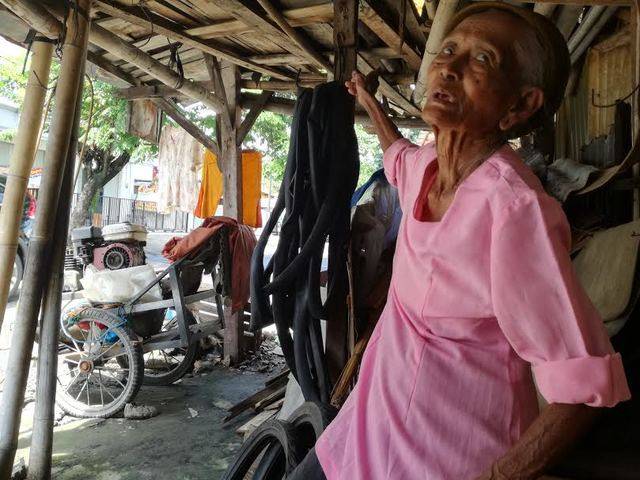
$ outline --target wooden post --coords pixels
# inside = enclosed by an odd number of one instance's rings
[[[357,27],[358,15],[358,0],[334,0],[334,46],[335,50],[334,63],[334,79],[342,83],[351,77],[352,71],[356,69],[357,57],[357,41],[358,31]]]
[[[45,157],[45,166],[39,196],[39,206],[37,211],[34,232],[31,238],[21,299],[16,316],[19,320],[14,328],[7,366],[8,375],[6,379],[0,409],[0,478],[8,478],[11,474],[16,448],[25,390],[43,288],[49,277],[51,269],[49,254],[60,192],[75,115],[78,93],[84,72],[82,68],[86,57],[91,0],[78,0],[75,8],[70,10],[67,20],[67,31],[64,43],[55,105]]]
[[[34,125],[40,125],[43,112],[43,107],[47,89],[52,55],[53,45],[45,41],[35,41],[33,47],[33,55],[31,61],[31,69],[27,84],[14,148],[10,161],[9,172],[5,186],[3,206],[0,210],[0,327],[1,329],[10,287],[10,281],[17,248],[17,243],[23,211],[23,203],[29,177],[36,151],[39,131]]]
[[[70,214],[74,184],[78,134],[82,102],[82,81],[77,100],[73,128],[69,145],[57,212],[52,247],[52,272],[44,293],[40,329],[40,337],[38,348],[37,383],[28,472],[28,480],[49,480],[51,476],[51,461],[57,373],[57,364],[62,290],[64,282],[64,263]]]
[[[240,98],[240,78],[238,68],[234,64],[224,61],[219,63],[211,56],[208,60],[211,79],[216,85],[216,93],[223,96],[226,106],[225,110],[218,115],[220,136],[221,163],[223,174],[223,209],[224,215],[242,221],[242,165],[241,150],[237,140],[241,117]],[[225,297],[223,302],[225,327],[224,332],[224,362],[230,365],[235,364],[241,360],[244,328],[242,320],[243,310],[232,314],[231,303],[231,298]]]

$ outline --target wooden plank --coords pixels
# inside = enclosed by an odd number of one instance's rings
[[[358,0],[334,0],[334,47],[335,51],[334,64],[334,76],[336,81],[344,82],[351,77],[352,71],[356,69],[358,26]]]
[[[397,27],[392,27],[380,14],[374,6],[375,4],[369,0],[360,0],[358,16],[360,20],[372,30],[385,44],[394,49],[401,51],[403,56],[407,63],[413,70],[418,71],[421,63],[421,57],[407,42],[402,40],[400,35],[397,32]]]
[[[286,9],[282,13],[292,27],[299,27],[317,23],[330,22],[333,18],[333,7],[332,3],[327,3],[305,7]],[[193,28],[186,30],[185,33],[205,39],[213,38],[223,36],[250,32],[253,30],[252,26],[236,18],[210,23],[212,24]]]
[[[179,27],[148,11],[148,19],[137,9],[118,4],[110,0],[96,0],[94,4],[96,8],[112,16],[121,18],[135,25],[148,26],[151,20],[153,23],[153,31],[157,33],[190,46],[248,69],[281,79],[291,79],[293,76],[252,62],[242,58],[222,45],[210,43],[205,43],[201,40],[190,36],[179,30]]]
[[[256,102],[246,115],[239,128],[238,127],[236,142],[237,146],[240,147],[260,114],[263,111],[266,104],[273,95],[273,91],[263,91],[258,98]]]
[[[293,115],[294,101],[290,99],[278,97],[272,97],[270,101],[265,105],[264,109],[276,113],[287,115]],[[429,128],[421,118],[405,118],[391,117],[391,119],[397,127],[425,130],[429,130]],[[356,123],[360,123],[366,125],[371,125],[371,120],[366,112],[356,110],[355,117]],[[241,96],[243,108],[249,108],[255,103],[257,95],[245,93]]]

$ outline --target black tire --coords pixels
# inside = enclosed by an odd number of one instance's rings
[[[71,333],[67,331],[62,333],[58,360],[58,383],[56,402],[62,410],[74,417],[87,418],[108,418],[122,410],[136,395],[142,383],[143,371],[143,360],[141,347],[133,333],[123,325],[121,319],[101,310],[89,308],[79,313],[79,323],[83,321],[91,325],[98,324],[106,329],[95,342],[89,334],[83,339],[81,329]],[[87,403],[83,397],[84,385],[77,396],[70,386],[79,387],[75,378],[85,379]],[[79,373],[82,358],[91,359],[91,370],[89,374]],[[94,398],[100,396],[102,401],[100,406],[91,402],[90,386],[93,382],[94,388]],[[128,372],[123,376],[103,377],[102,370],[116,373],[120,370]],[[122,366],[118,360],[121,356],[127,356],[126,368]],[[71,375],[71,382],[66,385],[64,379],[71,371],[76,373]],[[113,395],[114,382],[122,386],[122,391],[115,390],[116,396]],[[104,405],[105,393],[113,399]],[[123,345],[120,349],[112,350],[119,342]],[[119,380],[126,380],[126,385]],[[112,337],[106,338],[108,332]],[[132,364],[134,368],[127,368]],[[72,366],[77,363],[77,368]],[[107,368],[108,363],[112,366]]]
[[[22,256],[19,252],[16,252],[11,280],[11,285],[9,293],[9,300],[13,300],[17,298],[19,294],[20,289],[20,285],[24,274],[24,262]]]
[[[322,433],[335,417],[337,410],[330,406],[324,404],[313,402],[306,402],[292,413],[288,420],[293,426],[295,431],[296,443],[299,447],[305,450],[305,454],[314,446],[316,441]]]
[[[281,480],[284,478],[286,471],[286,458],[282,446],[277,442],[272,442],[267,448],[258,465],[253,475],[252,480]]]
[[[149,366],[153,353],[159,350],[153,350],[144,354],[144,377],[143,381],[144,385],[159,386],[168,386],[180,379],[191,370],[195,361],[198,357],[200,353],[200,343],[196,341],[190,344],[188,347],[171,349],[167,354],[163,352],[168,349],[160,350],[165,356],[168,355],[177,360],[174,367],[166,371],[150,374],[151,370]],[[186,321],[188,327],[197,323],[193,314],[187,310],[186,313]],[[164,324],[161,330],[162,332],[168,324]],[[178,333],[175,338],[180,338]]]
[[[294,427],[288,422],[276,420],[268,420],[255,430],[244,443],[241,448],[233,463],[223,475],[221,480],[242,480],[256,460],[265,449],[267,450],[264,455],[271,455],[275,448],[281,449],[284,454],[284,474],[288,475],[301,460],[299,450],[295,442]],[[277,445],[277,447],[272,447],[272,445]]]

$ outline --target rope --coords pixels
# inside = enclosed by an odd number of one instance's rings
[[[595,91],[596,90],[592,89],[591,94],[591,103],[594,107],[603,109],[608,108],[614,107],[620,103],[623,102],[633,96],[633,95],[640,87],[640,82],[632,89],[630,93],[623,97],[614,101],[613,103],[609,104],[595,104]],[[597,95],[600,96],[600,94]]]
[[[169,45],[170,53],[169,63],[168,66],[173,70],[175,65],[179,78],[174,87],[177,91],[183,86],[185,79],[183,65],[179,53],[179,49],[182,44],[178,43],[171,44],[167,37],[167,41]]]

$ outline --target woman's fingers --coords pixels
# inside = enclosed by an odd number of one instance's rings
[[[353,81],[345,81],[345,86],[350,94],[354,96],[358,95],[357,94],[357,91],[356,86]]]

